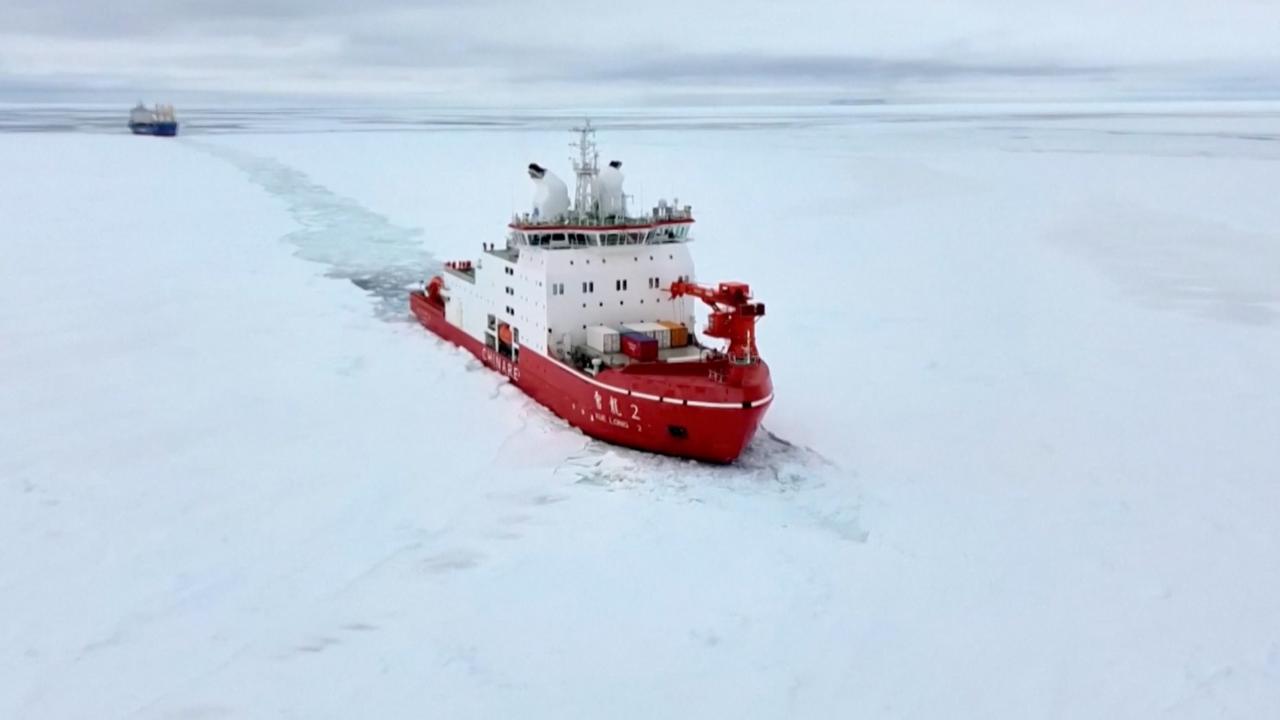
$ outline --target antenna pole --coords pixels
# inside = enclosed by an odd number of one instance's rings
[[[575,201],[575,210],[578,215],[583,217],[595,214],[594,202],[594,185],[598,169],[598,160],[599,154],[594,139],[595,131],[588,118],[581,127],[572,128],[579,134],[578,140],[570,145],[578,150],[578,158],[571,158],[576,176]]]

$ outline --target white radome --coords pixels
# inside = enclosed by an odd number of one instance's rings
[[[552,172],[548,170],[540,177],[532,177],[535,187],[533,203],[535,213],[542,218],[554,218],[562,216],[568,212],[570,205],[569,195],[566,184]]]
[[[600,215],[604,217],[625,215],[623,201],[623,186],[624,176],[620,169],[611,165],[607,165],[599,171],[595,183],[596,198]]]

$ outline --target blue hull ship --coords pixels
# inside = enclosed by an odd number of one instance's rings
[[[171,137],[178,135],[178,123],[175,121],[167,121],[165,122],[148,122],[130,123],[129,127],[132,133],[136,135],[150,135]]]
[[[147,135],[173,137],[178,134],[178,125],[172,105],[158,105],[153,109],[149,109],[140,102],[131,112],[128,127],[134,135]]]

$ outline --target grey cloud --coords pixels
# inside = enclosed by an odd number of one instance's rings
[[[548,47],[544,44],[505,42],[461,35],[450,29],[429,32],[383,32],[357,31],[346,34],[341,60],[357,65],[413,69],[458,68],[513,69],[537,65],[558,74],[555,68],[568,67],[579,55],[575,52]]]
[[[160,33],[198,35],[231,28],[263,35],[289,31],[291,26],[304,26],[344,17],[423,7],[425,3],[406,0],[136,0],[116,3],[96,1],[85,2],[29,0],[4,0],[4,31],[84,38],[113,38],[145,36]],[[465,0],[447,0],[438,4],[451,5]]]
[[[541,101],[558,91],[569,97],[615,97],[672,92],[840,92],[851,89],[907,93],[925,86],[962,90],[968,87],[1128,88],[1166,83],[1169,78],[1207,88],[1215,78],[1239,87],[1274,88],[1277,62],[1254,51],[1221,52],[1225,66],[1208,71],[1205,55],[1183,50],[1178,40],[1199,38],[1200,30],[1190,16],[1146,53],[1120,53],[1114,34],[1091,41],[1084,21],[1097,15],[1080,12],[1079,33],[1043,22],[1033,13],[996,30],[987,27],[982,2],[959,2],[943,17],[918,18],[926,0],[867,0],[867,7],[833,0],[814,0],[805,21],[769,34],[766,20],[734,24],[725,19],[753,16],[749,8],[721,0],[698,6],[686,25],[644,24],[648,9],[628,16],[587,0],[577,0],[574,9],[550,0],[141,0],[112,3],[95,0],[0,0],[0,81],[20,71],[34,81],[82,82],[87,88],[138,85],[291,92],[410,92],[419,90],[505,97],[521,93]],[[854,16],[865,19],[860,37],[849,36],[847,55],[826,30],[845,27]],[[655,0],[654,17],[684,17],[681,0]],[[1244,31],[1264,25],[1237,20],[1229,27]],[[1023,0],[1022,4],[1060,7],[1056,0]],[[1118,10],[1112,26],[1130,16]],[[910,33],[889,32],[910,26]]]
[[[554,77],[531,75],[528,79],[551,79],[598,82],[754,83],[805,80],[827,83],[858,81],[938,80],[987,77],[1010,78],[1104,78],[1115,74],[1118,68],[1101,65],[1073,65],[1049,63],[976,63],[940,60],[898,60],[852,56],[767,56],[743,54],[674,54],[664,51],[659,58],[629,62],[596,64],[585,69],[557,72]]]

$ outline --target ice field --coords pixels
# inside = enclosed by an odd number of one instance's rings
[[[713,467],[621,450],[589,440],[409,317],[403,290],[445,260],[474,258],[532,193],[523,168],[535,160],[568,177],[568,132],[583,113],[349,109],[178,110],[184,133],[175,140],[129,136],[115,107],[0,107],[0,718],[1132,718],[1280,718],[1280,103],[857,107],[592,112],[604,158],[624,160],[628,189],[644,207],[673,196],[693,205],[699,281],[746,280],[768,308],[758,338],[777,392],[761,435],[736,467]]]

